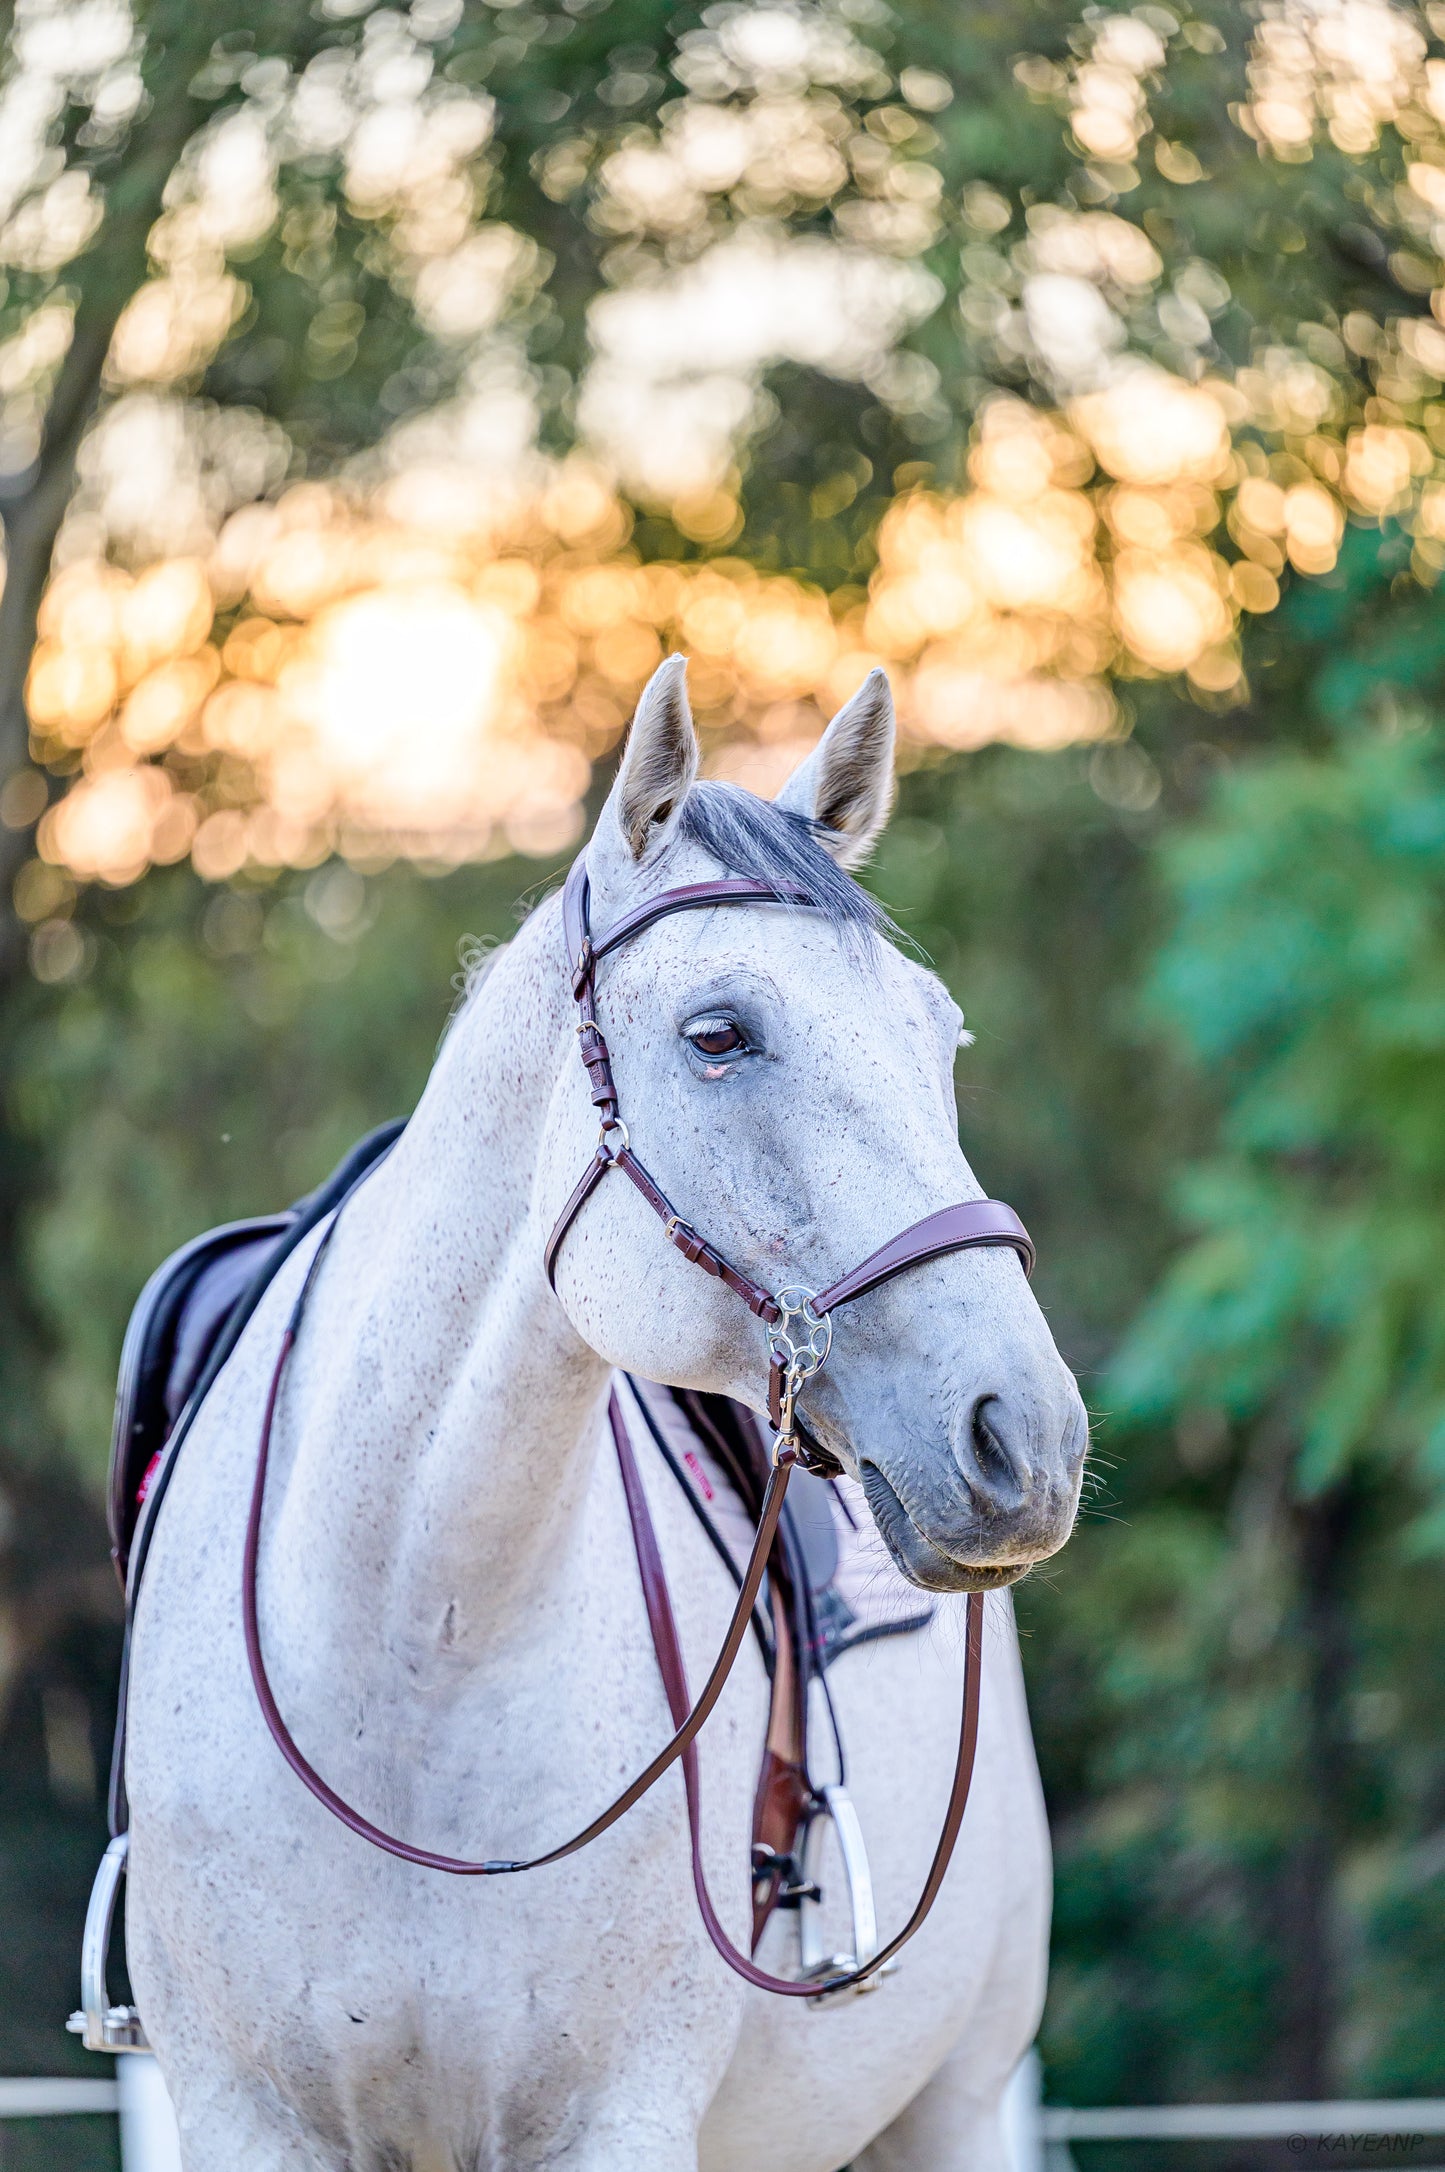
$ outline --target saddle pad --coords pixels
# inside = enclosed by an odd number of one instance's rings
[[[933,1621],[935,1607],[895,1566],[874,1522],[861,1487],[847,1476],[826,1481],[799,1467],[792,1475],[785,1512],[793,1517],[800,1549],[808,1568],[820,1648],[815,1656],[822,1667],[858,1644],[881,1637],[916,1632]],[[628,1376],[625,1383],[666,1445],[673,1474],[689,1491],[692,1507],[718,1540],[740,1581],[756,1528],[740,1495],[710,1447],[667,1388]],[[644,1428],[634,1430],[634,1448],[640,1449]],[[622,1408],[629,1411],[629,1395],[622,1395]]]

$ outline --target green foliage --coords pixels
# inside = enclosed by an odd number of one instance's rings
[[[1190,1095],[1160,1104],[1157,1074],[1136,1065],[1117,995],[1151,926],[1153,905],[1144,876],[1150,825],[1105,803],[1089,783],[1098,759],[1078,750],[1042,762],[1000,748],[908,776],[871,876],[903,929],[948,981],[977,1040],[959,1059],[958,1076],[963,1143],[986,1190],[1016,1203],[1040,1246],[1038,1288],[1068,1358],[1087,1379],[1111,1349],[1120,1315],[1143,1297],[1163,1250],[1153,1194],[1154,1159],[1138,1150],[1186,1124]]]
[[[1178,899],[1178,920],[1152,971],[1150,1007],[1185,1052],[1212,1069],[1225,1103],[1218,1153],[1190,1167],[1180,1184],[1180,1207],[1193,1236],[1121,1350],[1112,1381],[1125,1408],[1156,1417],[1214,1401],[1238,1420],[1278,1413],[1300,1433],[1299,1483],[1308,1492],[1331,1486],[1353,1459],[1403,1462],[1424,1497],[1436,1497],[1435,1535],[1445,1536],[1439,1496],[1445,1469],[1445,771],[1438,732],[1396,724],[1389,735],[1361,732],[1327,753],[1261,759],[1221,783],[1207,818],[1166,850],[1163,870]]]

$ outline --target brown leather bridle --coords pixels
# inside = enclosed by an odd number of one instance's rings
[[[526,1860],[454,1858],[415,1846],[377,1827],[338,1795],[307,1760],[284,1723],[267,1675],[259,1635],[257,1592],[259,1546],[271,1439],[281,1381],[340,1209],[316,1249],[282,1338],[265,1405],[244,1553],[242,1599],[245,1640],[252,1681],[270,1734],[290,1768],[318,1801],[352,1833],[402,1861],[457,1876],[508,1875],[541,1868],[574,1855],[620,1820],[679,1758],[682,1763],[696,1896],[708,1936],[723,1959],[750,1984],[781,1996],[813,1998],[867,1985],[922,1925],[942,1885],[966,1808],[977,1743],[985,1594],[973,1591],[968,1597],[964,1697],[958,1756],[944,1826],[918,1903],[904,1928],[859,1968],[800,1982],[770,1975],[734,1947],[716,1916],[702,1866],[696,1739],[718,1701],[746,1635],[778,1528],[791,1470],[800,1464],[829,1476],[840,1468],[808,1434],[795,1411],[798,1392],[827,1359],[832,1339],[832,1313],[914,1266],[968,1247],[1009,1246],[1031,1273],[1035,1250],[1019,1218],[1002,1202],[977,1199],[942,1208],[901,1232],[820,1293],[795,1285],[772,1292],[740,1270],[680,1215],[632,1150],[596,1009],[596,974],[599,961],[671,913],[724,906],[771,905],[811,909],[816,901],[800,886],[730,878],[669,889],[635,907],[595,943],[590,932],[590,884],[580,857],[564,885],[562,910],[580,1050],[601,1124],[598,1148],[556,1221],[545,1250],[546,1277],[553,1288],[560,1246],[592,1193],[612,1169],[621,1169],[662,1222],[665,1235],[687,1258],[738,1294],[769,1330],[768,1410],[776,1439],[755,1538],[726,1634],[702,1693],[692,1705],[657,1539],[617,1394],[609,1396],[609,1414],[654,1646],[676,1732],[612,1803],[569,1840]]]
[[[621,1169],[662,1222],[665,1236],[692,1262],[731,1288],[769,1328],[769,1418],[781,1444],[791,1444],[806,1465],[836,1476],[839,1467],[810,1441],[800,1444],[793,1411],[797,1390],[825,1361],[831,1342],[831,1313],[911,1267],[966,1247],[1005,1245],[1015,1250],[1031,1274],[1035,1249],[1016,1213],[1000,1201],[971,1201],[944,1208],[904,1230],[821,1293],[793,1287],[773,1292],[737,1269],[678,1212],[633,1151],[627,1126],[621,1117],[609,1050],[595,1015],[596,971],[601,960],[666,916],[682,911],[765,904],[812,908],[814,901],[799,885],[773,885],[736,878],[679,887],[657,894],[621,918],[599,942],[592,941],[589,922],[590,884],[583,858],[573,864],[563,892],[563,921],[578,1012],[577,1040],[601,1126],[597,1149],[553,1226],[544,1257],[552,1287],[562,1242],[595,1188],[612,1169]]]

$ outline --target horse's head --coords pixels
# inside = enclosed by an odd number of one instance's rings
[[[678,657],[656,673],[640,704],[617,780],[587,852],[595,936],[660,890],[732,874],[804,885],[816,910],[763,905],[678,914],[647,929],[599,966],[596,1003],[634,1148],[686,1220],[750,1277],[769,1288],[822,1288],[899,1231],[939,1207],[983,1195],[959,1148],[952,1070],[963,1019],[940,981],[892,945],[881,912],[851,878],[885,822],[892,794],[893,716],[886,679],[875,671],[771,806],[740,789],[697,781],[698,749]],[[799,1399],[808,1427],[860,1480],[892,1556],[914,1582],[944,1590],[1007,1584],[1063,1544],[1073,1523],[1087,1438],[1085,1410],[1013,1252],[987,1248],[921,1264],[839,1313],[831,1356]],[[653,1379],[723,1392],[761,1408],[768,1370],[764,1331],[738,1298],[671,1248],[635,1188],[615,1173],[596,1192],[565,1244],[556,1287],[580,1334],[610,1361]],[[580,1068],[569,1050],[550,1112],[544,1207],[554,1209],[594,1142]]]

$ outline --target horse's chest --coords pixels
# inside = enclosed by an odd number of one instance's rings
[[[640,2089],[697,2092],[699,2116],[729,2054],[741,1996],[710,1956],[693,1901],[680,1778],[672,1773],[616,1828],[575,1858],[522,1879],[447,1879],[378,1856],[328,1818],[296,1785],[261,1728],[238,1655],[228,1578],[161,1579],[137,1696],[133,1908],[143,1951],[153,1930],[176,1994],[149,1996],[146,2011],[199,2010],[247,2066],[257,2060],[317,2132],[395,2137],[422,2171],[412,2138],[436,2135],[437,2163],[544,2164],[640,2042],[659,2049]],[[670,1724],[634,1578],[596,1568],[537,1608],[509,1661],[445,1700],[397,1674],[388,1654],[363,1648],[325,1683],[287,1675],[285,1652],[305,1647],[277,1633],[278,1693],[310,1755],[349,1799],[430,1847],[472,1855],[524,1855],[566,1836],[604,1805],[666,1737]],[[704,1755],[709,1859],[720,1868],[734,1937],[744,1936],[751,1795],[766,1712],[762,1671],[750,1653],[709,1727]],[[729,1609],[724,1576],[684,1514],[658,1501],[688,1664],[700,1681]],[[215,1972],[196,1961],[220,1951],[245,1997],[217,2006]]]
[[[354,1846],[310,1863],[303,1980],[297,1983],[277,1949],[260,1953],[253,1983],[267,2003],[264,2064],[311,2127],[338,2135],[347,2162],[358,2141],[391,2143],[413,2172],[462,2164],[513,2169],[554,2164],[589,2136],[605,2106],[625,2089],[631,2120],[690,2101],[699,2122],[720,2080],[736,2033],[740,1993],[711,1959],[692,1898],[680,1788],[666,1781],[626,1821],[578,1857],[522,1880],[450,1881],[369,1860],[360,1879]],[[441,1836],[443,1845],[512,1845],[575,1829],[665,1734],[666,1716],[636,1694],[634,1669],[580,1664],[574,1647],[568,1690],[533,1716],[526,1750],[511,1723],[509,1777],[475,1785],[470,1830]],[[713,1860],[745,1863],[749,1801],[730,1773],[752,1775],[758,1730],[740,1714],[718,1740],[738,1750],[714,1759]],[[555,1752],[559,1742],[570,1746],[560,1772]],[[731,1929],[743,1935],[743,1904]]]

